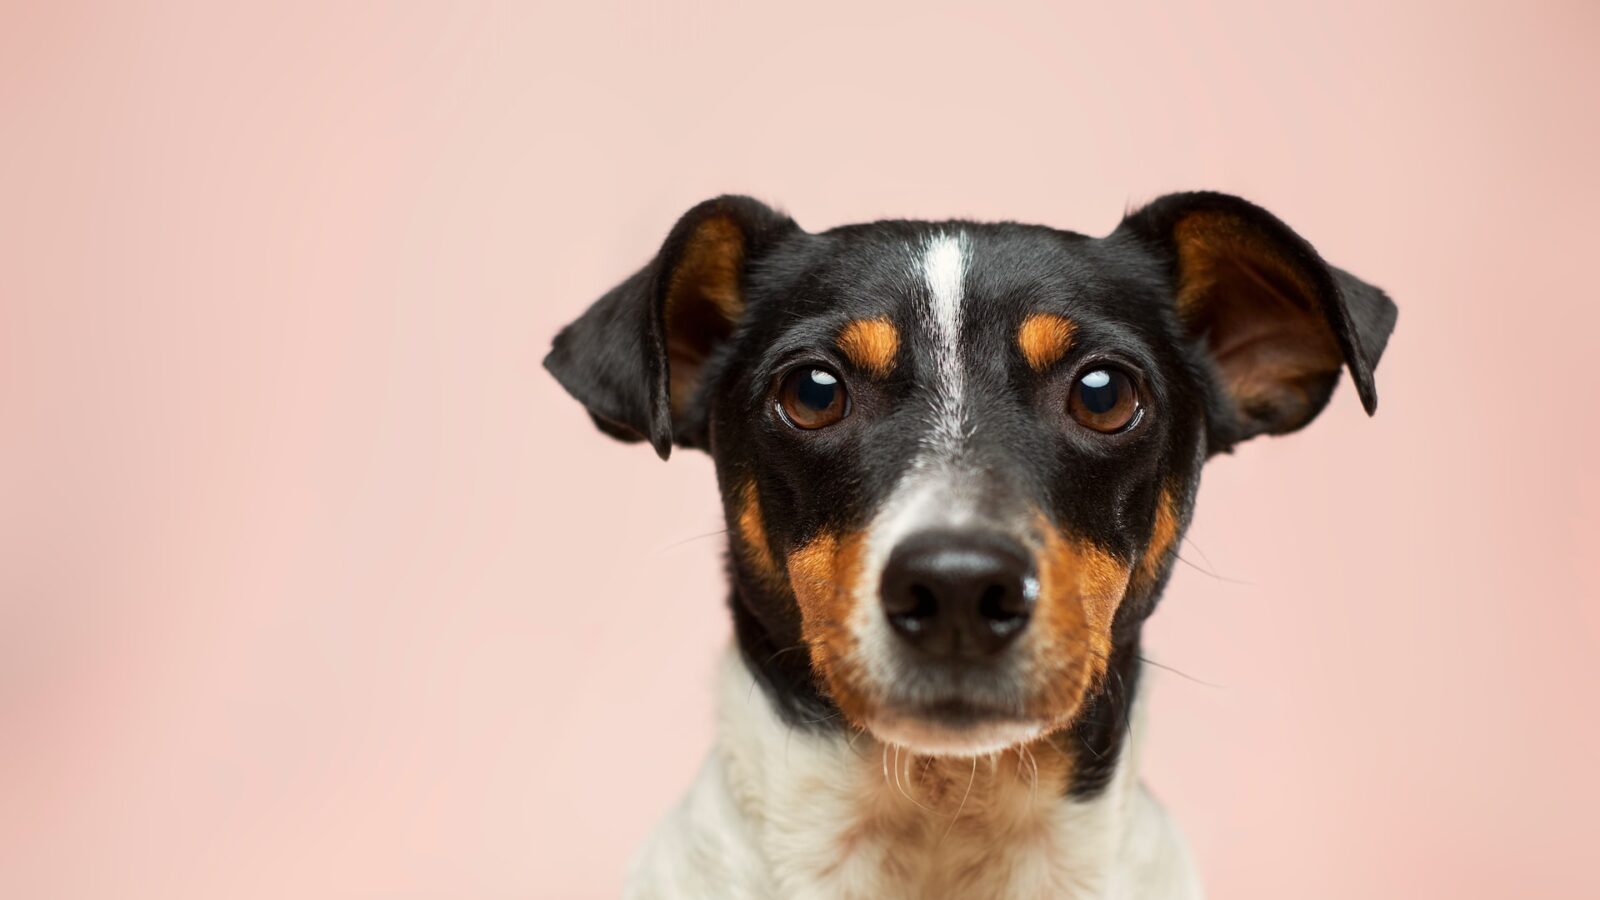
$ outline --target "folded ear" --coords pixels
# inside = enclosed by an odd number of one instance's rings
[[[1213,192],[1166,195],[1125,218],[1116,233],[1130,234],[1157,253],[1170,269],[1178,318],[1193,337],[1204,344],[1219,376],[1224,412],[1212,426],[1213,452],[1259,434],[1285,434],[1303,427],[1324,408],[1343,368],[1348,367],[1366,412],[1373,414],[1377,401],[1373,372],[1396,321],[1396,307],[1382,291],[1323,261],[1310,244],[1269,213],[1240,198]]]
[[[731,335],[745,308],[744,279],[746,266],[788,233],[800,230],[790,218],[749,197],[725,196],[702,202],[680,218],[652,262],[597,300],[582,316],[558,333],[543,364],[569,393],[582,402],[601,431],[624,441],[649,440],[664,460],[675,441],[686,446],[702,446],[699,430],[686,423],[709,356]]]

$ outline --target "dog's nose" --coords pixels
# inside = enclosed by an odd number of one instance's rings
[[[1012,539],[986,533],[935,531],[916,534],[905,539],[891,552],[880,586],[881,601],[889,623],[898,635],[932,657],[976,660],[998,654],[1024,630],[1031,615],[1037,591],[1030,555]]]

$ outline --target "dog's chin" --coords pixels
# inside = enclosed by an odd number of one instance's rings
[[[1041,736],[1046,729],[1042,723],[1021,719],[926,712],[914,714],[882,710],[868,721],[868,730],[881,741],[899,746],[921,755],[948,757],[976,757],[995,753],[1027,743]]]

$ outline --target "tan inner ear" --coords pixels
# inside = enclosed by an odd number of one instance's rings
[[[744,250],[743,232],[731,219],[718,216],[704,221],[691,237],[673,271],[663,307],[669,363],[670,399],[674,416],[681,415],[700,385],[703,365],[717,343],[729,337],[744,308],[740,279]]]
[[[1277,248],[1251,228],[1224,213],[1193,213],[1174,227],[1180,274],[1177,299],[1178,312],[1192,333],[1205,335],[1229,393],[1244,413],[1280,428],[1302,420],[1342,367],[1342,353],[1310,282]]]

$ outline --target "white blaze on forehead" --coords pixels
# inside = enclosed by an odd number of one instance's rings
[[[924,331],[932,351],[932,368],[923,377],[930,380],[932,424],[924,435],[916,455],[868,528],[866,553],[851,624],[869,682],[881,686],[892,684],[902,675],[894,667],[894,641],[876,598],[880,577],[893,549],[908,535],[930,528],[959,528],[971,522],[977,499],[968,473],[959,458],[970,431],[960,346],[964,299],[963,285],[970,256],[970,242],[964,233],[939,232],[910,248],[915,295],[916,325]]]
[[[964,379],[959,350],[959,342],[963,317],[963,282],[970,248],[965,233],[936,233],[923,246],[919,262],[921,278],[926,288],[924,318],[933,338],[937,405],[932,439],[935,446],[947,453],[954,452],[962,442],[966,429]]]

